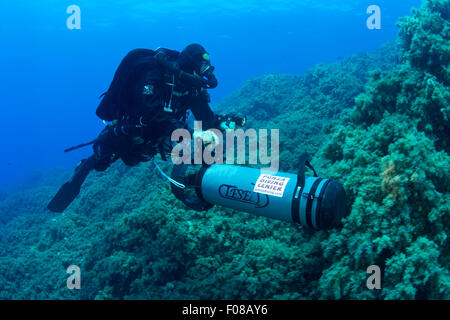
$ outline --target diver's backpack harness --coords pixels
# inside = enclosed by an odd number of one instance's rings
[[[172,63],[171,61],[175,61],[180,52],[164,48],[157,48],[156,50],[144,49],[135,49],[129,52],[122,60],[114,75],[113,79],[107,91],[100,96],[101,101],[96,111],[97,116],[103,120],[108,121],[112,121],[121,119],[125,112],[124,107],[126,107],[123,98],[123,91],[131,75],[135,73],[137,69],[149,62],[148,58],[155,58],[162,67],[173,76]]]
[[[100,95],[101,100],[96,110],[96,115],[106,123],[106,121],[111,122],[124,121],[125,117],[124,103],[122,97],[124,88],[131,75],[148,59],[157,56],[161,57],[157,60],[160,61],[162,56],[167,60],[175,60],[178,55],[178,51],[163,48],[159,48],[155,51],[147,49],[136,49],[129,52],[121,62],[115,73],[112,81],[107,91]],[[64,150],[64,152],[68,152],[87,146],[94,144],[98,140],[94,140]],[[117,135],[125,134],[129,131],[135,129],[139,129],[140,125],[123,127],[124,125],[119,126],[121,131]],[[171,102],[172,98],[170,97],[169,103],[164,106],[165,110],[171,107]],[[139,120],[141,125],[145,126],[142,121],[142,116]],[[163,159],[166,160],[164,155],[162,154]],[[162,64],[165,69],[166,65]],[[173,91],[173,84],[172,86],[171,91]]]
[[[100,96],[101,101],[96,111],[97,116],[103,120],[110,121],[116,120],[121,118],[124,110],[122,110],[121,99],[122,91],[125,86],[127,80],[134,71],[136,65],[144,58],[152,57],[155,55],[155,51],[147,49],[136,49],[129,52],[121,62],[115,73],[112,81],[107,91]]]
[[[148,65],[153,58],[169,80],[165,81],[165,85],[169,86],[168,91],[167,99],[164,103],[164,111],[169,112],[173,112],[172,107],[172,97],[177,94],[174,91],[175,79],[179,79],[185,84],[197,89],[208,88],[214,88],[217,84],[217,80],[205,79],[203,77],[182,71],[176,61],[180,53],[177,51],[164,48],[157,48],[155,51],[147,49],[136,49],[129,52],[121,62],[115,73],[112,81],[107,91],[98,98],[102,99],[97,108],[96,113],[98,117],[106,121],[121,120],[126,114],[127,103],[124,89],[126,88],[133,74]],[[151,91],[150,87],[145,89]]]

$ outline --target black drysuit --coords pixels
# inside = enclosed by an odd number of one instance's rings
[[[115,125],[106,127],[102,132],[94,145],[94,151],[96,160],[95,169],[101,171],[106,169],[111,163],[120,158],[128,165],[134,165],[149,158],[158,152],[169,153],[170,140],[171,134],[176,128],[185,128],[187,110],[191,110],[196,120],[201,121],[203,130],[215,127],[216,118],[209,106],[209,95],[205,89],[189,87],[185,85],[169,70],[154,57],[147,57],[139,61],[127,77],[127,80],[119,95],[119,106]],[[160,146],[166,146],[162,151]]]
[[[214,127],[218,120],[209,107],[209,96],[204,88],[184,85],[175,75],[175,71],[166,63],[150,55],[141,58],[124,69],[117,68],[125,71],[126,77],[119,79],[125,79],[112,91],[108,90],[96,112],[105,115],[101,118],[112,121],[111,125],[106,126],[94,143],[94,154],[88,158],[81,161],[71,179],[60,188],[47,207],[52,212],[63,212],[79,193],[82,184],[92,169],[99,171],[105,170],[115,161],[120,158],[129,166],[135,165],[142,161],[146,161],[158,153],[164,156],[169,154],[172,148],[171,137],[173,130],[180,128],[185,128],[186,113],[189,108],[197,120],[201,120],[203,130]],[[170,61],[175,61],[179,53],[175,51],[171,51]],[[151,50],[138,49],[131,52],[136,54],[147,53]]]

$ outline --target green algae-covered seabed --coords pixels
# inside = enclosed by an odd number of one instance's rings
[[[167,182],[158,177],[152,165],[147,163],[131,168],[117,162],[108,172],[91,174],[80,195],[64,214],[56,215],[45,210],[45,205],[71,172],[55,172],[47,174],[31,187],[0,197],[0,299],[450,299],[450,259],[448,234],[450,223],[450,19],[449,0],[426,0],[421,8],[399,21],[399,38],[397,44],[389,44],[370,54],[357,54],[332,65],[319,65],[301,76],[271,74],[251,80],[214,109],[226,112],[238,111],[247,115],[253,128],[280,128],[281,170],[295,172],[298,165],[296,155],[303,153],[313,154],[313,164],[320,175],[339,180],[346,189],[350,212],[339,229],[309,233],[298,226],[217,207],[202,213],[189,210],[172,195]],[[82,270],[82,290],[67,290],[66,267],[77,264]],[[382,269],[382,289],[368,291],[366,267],[376,264]]]

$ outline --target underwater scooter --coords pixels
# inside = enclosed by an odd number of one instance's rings
[[[309,229],[316,230],[328,229],[339,226],[341,220],[346,214],[345,200],[346,196],[343,186],[337,181],[318,177],[315,171],[313,177],[305,176],[305,165],[314,170],[308,162],[306,161],[297,175],[283,172],[272,174],[265,172],[260,169],[234,165],[216,164],[209,166],[204,165],[193,173],[189,173],[193,166],[185,164],[174,165],[171,178],[180,183],[171,185],[173,194],[190,208],[197,211],[205,211],[216,205],[274,219],[297,223]],[[189,194],[189,188],[195,194]]]

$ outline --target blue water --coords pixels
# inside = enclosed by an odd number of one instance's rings
[[[247,79],[272,72],[299,74],[318,63],[329,63],[355,52],[374,50],[387,41],[395,40],[397,35],[396,21],[402,16],[409,15],[412,7],[420,7],[421,0],[377,0],[365,1],[309,0],[195,1],[142,1],[113,0],[109,1],[62,0],[22,1],[5,0],[0,3],[0,30],[1,48],[0,52],[1,78],[0,92],[2,117],[0,123],[1,154],[0,165],[0,188],[8,188],[31,172],[73,166],[90,152],[89,148],[68,154],[62,152],[64,148],[94,139],[103,125],[95,115],[99,95],[105,91],[119,62],[128,51],[137,47],[154,48],[161,46],[179,50],[191,42],[201,43],[210,53],[220,85],[211,92],[213,103],[219,101],[236,89]],[[373,4],[380,6],[382,17],[382,30],[368,30],[366,26],[366,8]],[[74,3],[81,8],[81,30],[68,30],[66,26],[66,8]]]

